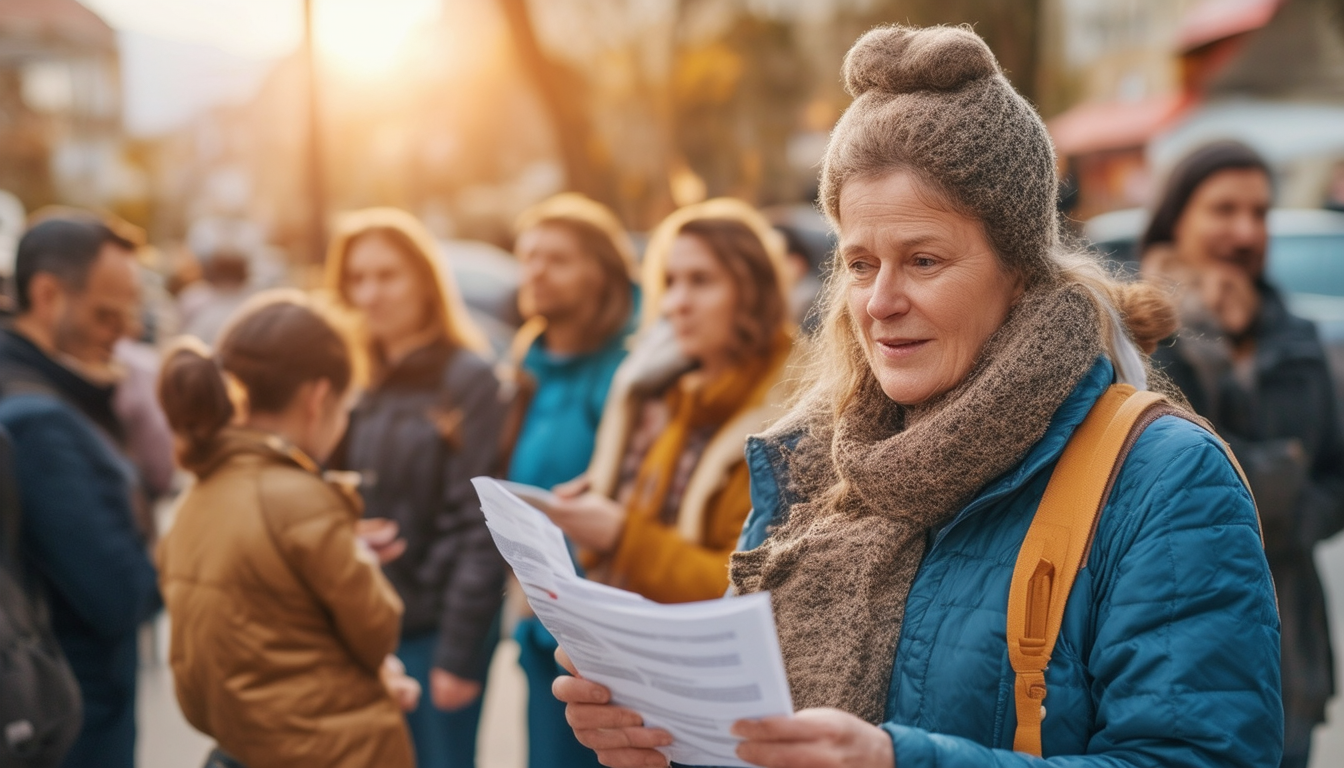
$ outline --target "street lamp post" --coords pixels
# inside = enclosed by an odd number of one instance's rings
[[[304,31],[305,51],[308,79],[308,123],[309,131],[307,171],[310,201],[309,241],[311,250],[309,255],[313,264],[319,264],[325,259],[326,221],[325,174],[319,98],[320,94],[318,54],[314,30],[314,0],[304,0]]]

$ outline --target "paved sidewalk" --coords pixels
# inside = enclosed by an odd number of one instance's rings
[[[170,671],[163,662],[144,664],[140,675],[138,768],[200,768],[212,745],[212,741],[190,727],[182,717],[175,698]],[[511,639],[501,643],[494,658],[484,708],[481,737],[478,746],[478,768],[523,768],[525,761],[525,681],[517,663],[517,646]]]

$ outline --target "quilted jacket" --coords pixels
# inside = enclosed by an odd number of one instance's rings
[[[989,484],[942,529],[935,531],[910,593],[895,659],[885,721],[899,768],[1047,766],[1086,768],[1166,767],[1275,768],[1281,759],[1283,724],[1280,696],[1279,623],[1255,508],[1215,436],[1178,417],[1161,417],[1143,432],[1123,466],[1101,518],[1090,557],[1074,585],[1049,669],[1042,736],[1045,760],[1011,751],[1015,727],[1014,680],[1006,645],[1006,607],[1011,575],[1021,544],[1064,444],[1114,377],[1110,362],[1100,359],[1056,413],[1045,435],[1014,469]],[[748,445],[754,510],[745,527],[739,549],[758,547],[787,509],[787,478],[780,446],[754,439]]]

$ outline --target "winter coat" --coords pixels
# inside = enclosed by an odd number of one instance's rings
[[[402,635],[438,634],[432,665],[463,678],[483,680],[490,658],[486,640],[503,598],[505,566],[488,533],[471,477],[492,474],[498,459],[498,443],[507,407],[490,364],[474,353],[436,342],[412,353],[386,373],[379,384],[363,397],[353,412],[343,444],[331,462],[337,468],[358,472],[367,516],[395,519],[408,545],[407,551],[384,569],[406,605]]]
[[[136,484],[135,469],[121,453],[110,431],[117,428],[111,406],[112,390],[92,384],[50,358],[24,337],[8,330],[0,334],[0,424],[12,434],[14,448],[14,471],[20,498],[23,555],[47,598],[53,630],[78,680],[85,705],[84,726],[65,764],[130,768],[134,761],[137,628],[158,610],[160,601],[155,572],[131,507]]]
[[[323,481],[314,462],[274,434],[229,428],[181,502],[173,525],[158,548],[162,585],[172,623],[170,659],[180,706],[187,720],[249,768],[412,768],[415,759],[402,713],[379,679],[384,658],[397,648],[401,603],[371,554],[358,548],[354,527],[361,511],[357,495]]]
[[[1283,722],[1279,692],[1278,619],[1253,503],[1214,435],[1180,418],[1161,417],[1144,431],[1125,462],[1101,517],[1090,556],[1074,584],[1048,671],[1042,746],[1049,762],[1011,751],[1016,725],[1013,672],[1008,661],[1006,607],[1013,568],[1028,527],[1064,445],[1113,378],[1113,367],[1100,359],[1056,413],[1046,433],[1015,468],[988,485],[945,526],[935,533],[909,593],[882,727],[890,734],[898,768],[947,768],[955,766],[1199,766],[1275,768],[1282,750]],[[747,448],[754,506],[738,548],[756,548],[782,519],[789,485],[781,444],[752,439]]]
[[[747,436],[766,427],[783,412],[787,393],[780,383],[788,363],[789,349],[776,350],[765,376],[755,384],[741,408],[717,428],[696,461],[681,495],[674,525],[666,525],[656,518],[631,514],[627,519],[615,551],[602,558],[587,553],[582,560],[594,577],[664,603],[711,599],[723,595],[728,586],[728,560],[750,507],[749,472],[741,450]],[[680,357],[668,327],[659,325],[644,337],[616,373],[603,415],[588,475],[593,492],[615,499],[621,470],[641,408],[650,398],[662,397],[687,369],[688,361]]]
[[[1251,332],[1256,342],[1250,391],[1239,382],[1221,344],[1182,339],[1158,352],[1155,359],[1232,447],[1249,478],[1263,519],[1266,552],[1278,593],[1282,625],[1283,704],[1289,714],[1312,723],[1324,721],[1326,703],[1333,694],[1335,677],[1325,598],[1313,556],[1314,546],[1344,528],[1344,444],[1327,357],[1312,322],[1290,315],[1277,290],[1261,282],[1262,310]]]

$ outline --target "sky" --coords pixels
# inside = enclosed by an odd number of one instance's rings
[[[156,135],[180,126],[211,105],[246,100],[261,82],[271,62],[293,51],[301,43],[303,0],[80,0],[117,30],[122,52],[126,128],[135,135]],[[350,71],[373,71],[392,60],[401,41],[415,26],[437,17],[445,0],[314,0],[318,47],[332,64]]]

